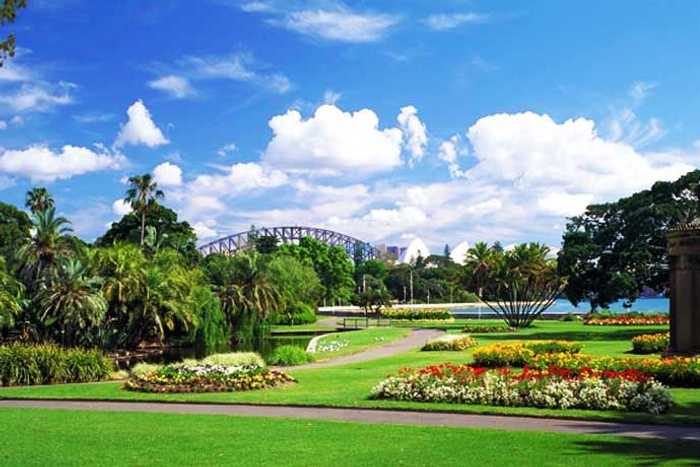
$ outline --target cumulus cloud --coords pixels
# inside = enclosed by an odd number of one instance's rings
[[[115,142],[115,147],[120,147],[126,145],[144,145],[151,148],[170,143],[169,141],[154,122],[149,111],[144,104],[142,100],[137,100],[128,108],[127,113],[128,118],[127,122],[123,124]]]
[[[187,78],[175,75],[167,75],[159,78],[148,83],[149,87],[163,92],[176,99],[184,99],[195,95],[195,91]]]
[[[430,28],[437,31],[450,30],[465,24],[473,24],[486,22],[489,18],[489,15],[470,12],[468,13],[434,14],[427,17],[422,21]]]
[[[154,181],[159,185],[163,187],[174,187],[182,185],[182,170],[176,165],[169,162],[165,162],[155,167],[153,171]]]
[[[196,222],[192,227],[199,241],[216,238],[218,235],[217,231],[211,227],[216,224],[213,222],[208,223],[204,222]]]
[[[447,140],[441,142],[438,149],[438,158],[447,163],[448,168],[451,177],[456,178],[465,176],[466,172],[461,168],[458,160],[460,156],[467,154],[466,148],[462,147],[462,138],[458,135],[453,135]]]
[[[378,116],[371,110],[365,109],[351,113],[345,112],[333,105],[321,105],[311,117],[305,120],[297,110],[289,110],[286,114],[274,116],[268,123],[274,134],[263,155],[263,161],[268,164],[290,170],[314,173],[339,174],[345,171],[349,174],[368,174],[388,170],[401,165],[401,154],[402,132],[398,128],[380,129]]]
[[[400,128],[403,132],[405,140],[405,144],[411,156],[409,163],[411,166],[423,157],[428,140],[427,130],[425,124],[418,118],[417,109],[413,106],[406,106],[400,109],[400,113],[397,118]]]
[[[0,172],[10,175],[28,178],[34,182],[52,182],[91,172],[106,170],[116,170],[122,168],[126,162],[125,157],[118,153],[112,153],[100,145],[93,149],[68,145],[62,147],[60,151],[56,152],[45,146],[34,145],[22,150],[0,150]]]
[[[238,163],[231,165],[223,174],[209,174],[199,175],[187,185],[188,190],[193,193],[198,194],[220,195],[224,196],[234,194],[259,188],[272,188],[280,186],[288,182],[288,176],[282,171],[264,166],[256,163],[251,162],[249,163]]]
[[[120,218],[132,212],[132,206],[123,199],[118,199],[113,202],[112,207],[112,212]]]
[[[68,83],[63,83],[57,86],[53,86],[33,83],[35,84],[24,84],[16,91],[5,94],[0,94],[0,107],[5,106],[5,108],[15,112],[45,112],[59,106],[64,106],[73,103],[73,98],[70,92],[74,86]]]

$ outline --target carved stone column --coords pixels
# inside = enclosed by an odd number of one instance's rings
[[[668,247],[670,266],[670,329],[671,341],[670,354],[700,354],[700,218],[693,223],[681,225],[669,231],[668,236]]]

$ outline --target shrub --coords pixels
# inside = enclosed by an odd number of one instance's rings
[[[559,321],[568,322],[578,321],[582,321],[583,318],[579,315],[575,313],[571,312],[565,314],[559,318]]]
[[[370,398],[430,402],[438,402],[508,406],[527,406],[566,409],[572,408],[602,410],[642,411],[656,414],[666,412],[673,403],[668,389],[660,383],[647,375],[638,371],[604,372],[590,369],[576,373],[554,367],[544,370],[526,369],[516,374],[507,370],[493,370],[465,365],[441,364],[418,369],[404,369],[395,377],[390,377],[380,383],[371,392]]]
[[[579,370],[587,368],[591,368],[602,371],[624,371],[633,370],[643,372],[652,376],[657,380],[670,386],[689,387],[700,387],[700,357],[637,358],[597,357],[580,354],[571,354],[555,353],[535,356],[528,364],[534,368],[544,369],[553,366],[571,370]]]
[[[659,333],[657,334],[648,334],[637,336],[632,339],[633,353],[638,354],[646,354],[663,352],[670,346],[670,333]]]
[[[162,365],[146,363],[139,363],[130,369],[130,375],[137,377],[143,377],[160,369]]]
[[[550,353],[567,353],[574,354],[580,352],[582,347],[580,343],[557,340],[559,341],[534,341],[499,343],[492,344],[477,348],[473,353],[473,357],[476,365],[486,367],[521,367],[527,365],[535,355]]]
[[[296,304],[289,306],[284,313],[276,315],[273,321],[273,324],[288,325],[292,325],[311,324],[317,322],[317,317],[314,308],[304,303],[296,303]]]
[[[386,318],[398,320],[431,320],[429,321],[440,320],[445,321],[454,319],[450,311],[446,309],[438,308],[391,308],[387,309],[385,308],[381,313]]]
[[[294,366],[309,363],[316,359],[302,348],[292,345],[284,345],[276,348],[269,359],[269,363],[273,365],[286,366]]]
[[[114,368],[113,362],[101,351],[72,348],[62,348],[52,344],[40,345],[28,345],[17,343],[0,347],[0,385],[7,386],[99,381],[108,377]]]
[[[516,332],[515,328],[503,325],[477,325],[469,325],[465,326],[462,330],[463,333],[469,333],[473,334],[482,333],[497,333]]]
[[[422,347],[421,351],[461,351],[473,346],[477,345],[477,341],[468,335],[461,334],[452,334],[438,337],[429,341]]]
[[[163,393],[208,392],[230,392],[263,389],[294,381],[294,379],[285,373],[256,365],[227,366],[223,365],[192,365],[175,364],[160,367],[154,371],[141,376],[132,375],[125,385],[125,389],[144,392]]]
[[[191,339],[197,346],[205,348],[213,348],[228,343],[230,339],[230,330],[219,299],[211,290],[209,287],[197,286],[192,293],[192,300],[198,312],[198,326],[193,330]]]
[[[240,366],[250,365],[254,365],[262,367],[265,367],[265,362],[259,354],[252,352],[233,352],[231,353],[213,354],[206,357],[197,363],[208,365]],[[191,364],[192,362],[187,362]]]

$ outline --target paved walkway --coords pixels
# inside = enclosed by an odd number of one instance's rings
[[[289,406],[213,404],[131,402],[65,401],[35,400],[0,400],[0,408],[36,408],[136,412],[152,412],[186,414],[204,414],[232,416],[282,417],[303,419],[344,421],[365,423],[484,428],[514,431],[538,431],[583,434],[601,434],[640,438],[650,438],[695,440],[700,441],[700,426],[676,426],[629,424],[544,418],[463,414],[390,410],[323,408],[311,407]]]
[[[411,334],[404,338],[379,347],[372,348],[358,353],[339,357],[324,361],[307,364],[293,367],[293,370],[311,368],[321,368],[368,361],[391,356],[405,352],[421,346],[428,340],[444,334],[444,331],[431,329],[421,329],[417,330],[412,330]]]

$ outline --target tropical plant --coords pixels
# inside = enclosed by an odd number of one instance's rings
[[[43,187],[35,187],[26,193],[25,202],[25,206],[34,214],[45,211],[47,209],[56,207],[53,197],[47,189]]]
[[[42,284],[46,284],[55,278],[60,263],[62,258],[69,255],[74,249],[74,244],[67,235],[71,232],[70,223],[66,218],[56,215],[54,207],[34,213],[32,220],[34,231],[29,240],[18,249],[17,256],[20,267],[20,274],[28,288],[34,292]]]
[[[12,275],[7,272],[4,258],[0,256],[0,330],[4,328],[8,328],[14,325],[15,320],[22,310],[24,302],[24,288],[22,284],[15,279]]]
[[[164,193],[158,187],[151,174],[145,174],[130,177],[129,180],[130,187],[126,193],[125,201],[130,204],[133,210],[140,215],[141,222],[140,235],[140,245],[143,246],[145,240],[146,226],[146,213],[156,204],[158,199],[164,198]]]
[[[366,276],[362,278],[362,289],[357,293],[356,300],[356,304],[365,310],[365,315],[371,312],[379,314],[383,308],[391,307],[391,295],[382,281],[372,276]]]
[[[500,252],[494,251],[490,256],[486,283],[484,289],[488,298],[487,306],[510,326],[518,328],[530,326],[532,322],[551,306],[561,293],[566,284],[566,280],[558,275],[556,261],[548,258],[549,247],[536,243],[518,245],[508,251]]]
[[[62,261],[55,280],[42,287],[37,296],[36,304],[39,308],[39,317],[44,326],[50,329],[54,323],[58,325],[63,336],[61,340],[68,345],[73,345],[79,341],[80,332],[99,325],[104,318],[108,307],[100,288],[101,278],[89,276],[85,265],[75,258],[67,258]]]
[[[31,221],[26,212],[18,209],[12,205],[0,202],[0,254],[9,260],[15,255],[18,248],[30,238]]]
[[[483,289],[489,278],[490,269],[492,265],[492,260],[497,251],[489,247],[487,243],[483,242],[477,242],[474,246],[468,249],[465,259],[464,268],[467,272],[470,290],[476,290],[479,297],[483,297]]]

